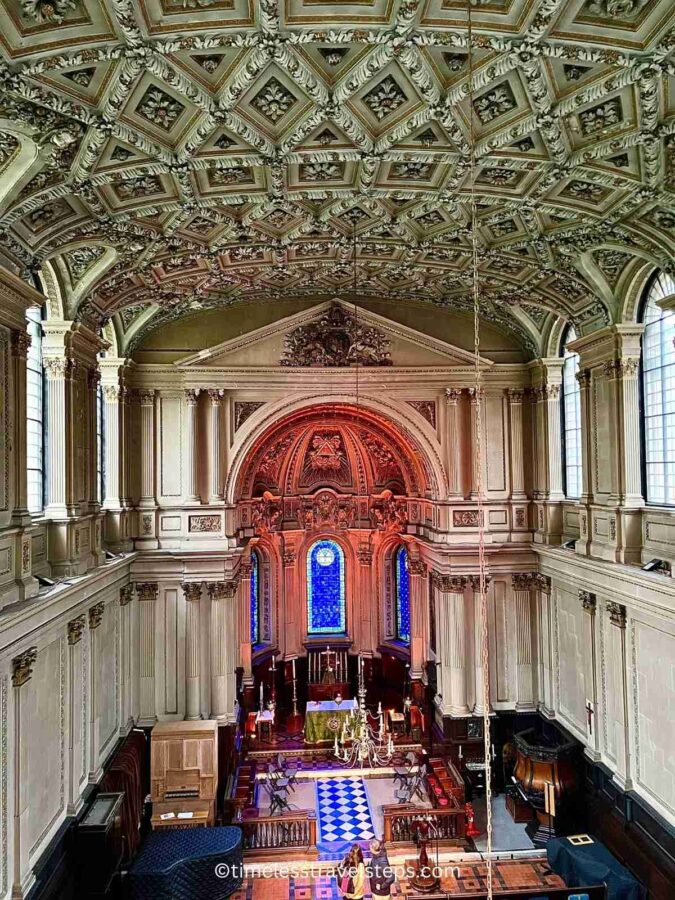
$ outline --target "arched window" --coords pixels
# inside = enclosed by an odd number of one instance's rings
[[[568,349],[567,345],[578,338],[573,326],[569,326],[563,335],[562,350],[564,359],[562,374],[562,415],[563,423],[562,436],[564,492],[567,499],[580,499],[582,486],[581,429],[580,391],[576,376],[579,370],[579,355]]]
[[[318,541],[311,546],[307,555],[308,634],[321,634],[344,633],[346,629],[345,576],[345,563],[343,550],[335,541],[324,539]]]
[[[27,331],[30,338],[30,345],[27,356],[26,384],[27,442],[27,500],[30,513],[38,516],[44,510],[44,494],[45,476],[44,453],[45,417],[44,388],[44,374],[42,354],[42,310],[37,307],[31,307],[26,311]]]
[[[250,609],[251,643],[255,645],[261,642],[261,629],[260,582],[260,566],[257,552],[254,550],[251,554],[250,598]]]
[[[402,545],[397,551],[394,558],[395,574],[396,633],[396,638],[403,643],[410,644],[410,591],[409,568],[409,556],[406,548]]]
[[[675,349],[672,344],[675,337],[675,311],[662,309],[657,305],[659,300],[675,294],[675,280],[669,275],[658,273],[647,288],[641,318],[645,325],[642,342],[643,435],[645,475],[645,500],[650,503],[665,505],[675,505]]]

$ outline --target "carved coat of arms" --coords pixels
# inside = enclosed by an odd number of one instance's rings
[[[378,329],[367,326],[358,321],[357,316],[335,304],[316,321],[298,327],[287,335],[280,365],[296,367],[347,367],[351,365],[374,366],[392,366],[389,350],[389,340]]]

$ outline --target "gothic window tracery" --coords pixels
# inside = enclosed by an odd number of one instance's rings
[[[643,404],[642,417],[644,460],[644,486],[645,498],[648,503],[663,505],[675,505],[675,346],[675,310],[663,309],[658,305],[659,301],[675,293],[675,278],[658,271],[648,286],[644,300],[641,318],[645,326],[642,338],[642,384]]]
[[[308,634],[313,635],[346,633],[346,626],[345,560],[343,550],[337,542],[329,539],[321,539],[311,546],[307,554],[307,584]]]

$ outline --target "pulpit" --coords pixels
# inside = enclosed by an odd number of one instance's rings
[[[564,832],[576,801],[580,779],[580,750],[578,742],[568,737],[556,728],[551,727],[543,731],[534,728],[515,734],[514,740],[517,756],[513,776],[514,782],[522,799],[533,807],[536,817],[531,826],[531,838],[535,846],[544,846],[551,837]]]

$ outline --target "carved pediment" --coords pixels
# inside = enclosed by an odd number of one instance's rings
[[[293,367],[342,367],[354,365],[375,366],[391,366],[392,362],[389,350],[391,342],[381,330],[367,325],[354,313],[334,302],[326,312],[315,321],[298,327],[286,335],[281,365]]]

